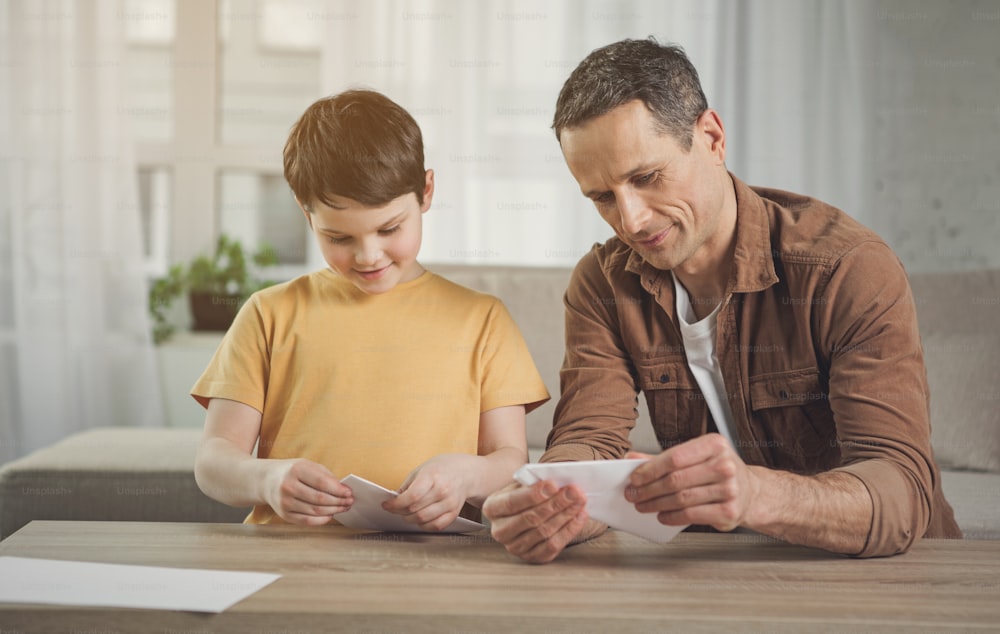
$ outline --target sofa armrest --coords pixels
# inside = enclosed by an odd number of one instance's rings
[[[194,476],[194,459],[201,432],[197,429],[150,429],[105,427],[82,432],[0,467],[0,538],[6,537],[35,519],[58,520],[165,521],[190,522],[240,522],[250,510],[230,507],[205,496],[197,486]]]

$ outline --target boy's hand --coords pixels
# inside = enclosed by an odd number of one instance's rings
[[[333,476],[331,472],[324,466],[306,459],[275,460],[266,478],[264,494],[264,499],[277,515],[287,522],[302,525],[321,525],[329,523],[332,516],[350,509],[354,501],[352,491]]]
[[[478,457],[464,454],[443,454],[430,459],[410,473],[401,487],[399,496],[383,504],[385,510],[401,515],[407,520],[425,530],[443,530],[458,517],[473,485],[470,479],[477,471]]]

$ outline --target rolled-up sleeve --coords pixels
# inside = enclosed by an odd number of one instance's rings
[[[603,273],[598,257],[599,246],[581,259],[575,269],[564,298],[566,345],[564,361],[560,374],[561,396],[556,408],[554,423],[547,442],[547,450],[540,461],[611,459],[623,457],[630,447],[629,433],[636,423],[637,388],[631,362],[622,342],[617,309],[618,299]]]
[[[931,517],[935,471],[931,450],[927,383],[914,302],[905,272],[898,259],[884,243],[869,241],[856,246],[832,268],[823,295],[822,310],[817,311],[817,329],[823,335],[822,348],[830,357],[830,397],[842,460],[839,470],[854,475],[865,485],[872,499],[873,519],[861,557],[884,556],[905,552],[926,530]]]

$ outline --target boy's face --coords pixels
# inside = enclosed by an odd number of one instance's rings
[[[421,244],[422,232],[422,213],[429,209],[433,192],[433,171],[428,169],[422,205],[413,193],[405,194],[379,207],[366,207],[352,199],[340,196],[330,196],[333,206],[315,200],[311,205],[311,212],[303,210],[328,265],[360,290],[369,294],[386,293],[396,286],[420,277],[424,270],[416,259]]]

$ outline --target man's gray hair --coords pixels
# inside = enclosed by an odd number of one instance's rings
[[[691,148],[693,127],[698,118],[708,107],[697,72],[681,47],[661,45],[652,36],[644,40],[626,39],[592,51],[574,70],[563,86],[558,97],[552,126],[559,140],[564,129],[578,126],[632,100],[641,100],[653,115],[661,132],[669,133],[686,151]]]

